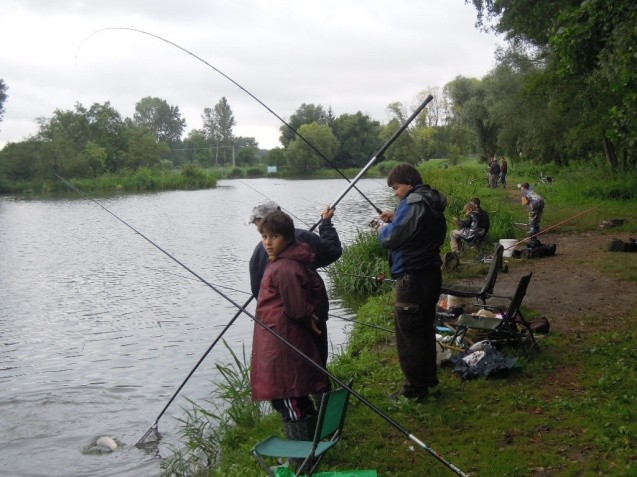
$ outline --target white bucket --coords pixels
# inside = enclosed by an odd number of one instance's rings
[[[506,257],[512,257],[513,255],[513,251],[517,248],[514,246],[518,243],[518,239],[500,239],[499,242],[504,248],[503,256]]]

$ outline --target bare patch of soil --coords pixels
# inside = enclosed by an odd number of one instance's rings
[[[549,319],[552,329],[567,333],[590,328],[590,319],[586,323],[586,327],[582,322],[583,317],[599,317],[600,326],[608,327],[614,317],[625,315],[636,305],[637,283],[614,280],[600,272],[600,263],[610,255],[606,248],[614,236],[595,231],[577,234],[549,234],[541,237],[544,244],[555,243],[558,248],[554,256],[535,259],[507,259],[509,272],[499,274],[494,292],[496,296],[512,296],[520,278],[532,270],[533,276],[523,304],[537,311]]]

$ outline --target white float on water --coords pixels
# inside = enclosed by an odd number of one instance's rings
[[[118,445],[114,438],[106,436],[100,436],[96,441],[96,445],[110,450],[111,452],[117,449]]]

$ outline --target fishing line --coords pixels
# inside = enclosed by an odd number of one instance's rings
[[[381,410],[359,393],[317,363],[295,346],[245,309],[254,297],[250,297],[243,305],[239,304],[173,256],[99,202],[81,191],[55,172],[55,176],[71,189],[97,205],[156,248],[196,277],[222,297],[238,308],[237,312],[211,345],[182,384],[179,389],[161,411],[154,423],[137,443],[136,446],[143,447],[154,441],[146,441],[152,435],[157,441],[162,437],[157,428],[158,422],[183,386],[201,363],[209,352],[242,312],[269,333],[335,382],[347,390],[375,413],[404,434],[420,447],[457,474],[463,476],[467,475],[424,442],[414,435],[399,423]]]
[[[519,241],[508,247],[505,250],[516,247],[516,246],[521,244],[546,232],[554,228],[571,221],[572,220],[600,207],[601,207],[602,203],[596,206],[586,210],[574,216],[540,231],[540,232],[527,237],[523,240]]]
[[[378,158],[382,157],[384,153],[420,113],[433,99],[433,95],[428,95],[426,99],[423,102],[412,114],[394,133],[378,151],[359,172],[349,185],[337,199],[331,204],[330,208],[335,209],[336,205],[341,201],[367,171],[375,163]],[[322,222],[319,220],[310,229],[311,232]],[[378,213],[383,214],[380,209],[376,208]]]
[[[158,35],[139,29],[128,27],[109,27],[94,31],[84,39],[78,48],[78,52],[84,43],[92,36],[104,31],[117,30],[131,31],[147,35],[164,42],[176,48],[193,57],[224,77],[256,101],[279,120],[297,136],[303,141],[331,167],[348,182],[352,181],[341,171],[323,154],[309,141],[280,116],[253,94],[229,76],[199,56],[185,48],[173,42]],[[358,189],[354,187],[365,200],[381,215],[382,211],[367,197]],[[78,55],[76,53],[76,65]]]
[[[148,266],[144,266],[144,268],[158,272],[178,277],[182,279],[196,281],[198,280],[196,278],[190,277],[177,273]],[[217,287],[243,294],[247,294],[251,295],[251,292],[249,292],[226,286],[215,284]]]
[[[275,203],[285,212],[290,215],[298,221],[305,225],[307,227],[309,227],[309,224],[308,224],[297,216],[287,209],[282,207],[281,205],[274,201],[269,197],[255,188],[246,183],[240,179],[237,179],[239,183],[240,183],[257,193],[266,199],[271,201]]]

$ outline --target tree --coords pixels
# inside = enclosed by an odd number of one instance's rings
[[[247,166],[257,164],[261,157],[257,141],[252,137],[236,137],[234,140],[236,155],[236,164],[240,166]]]
[[[337,167],[360,167],[366,164],[374,154],[382,145],[382,141],[379,135],[381,130],[381,126],[379,122],[372,119],[359,111],[355,114],[343,114],[334,120],[332,127],[333,132],[340,146],[339,147],[333,162]]]
[[[303,103],[290,118],[288,122],[292,129],[284,125],[280,126],[281,135],[279,139],[284,148],[287,148],[291,142],[297,138],[295,131],[301,132],[299,129],[302,125],[307,124],[316,123],[322,125],[328,124],[332,118],[331,116],[331,112],[326,112],[323,106]]]
[[[297,139],[292,141],[287,149],[288,163],[294,172],[303,175],[310,175],[322,167],[324,160],[301,139]],[[338,142],[329,126],[315,123],[301,125],[298,132],[309,141],[329,159],[331,160],[336,152],[338,147]]]
[[[158,166],[162,160],[167,160],[170,153],[170,148],[166,142],[160,141],[158,142],[155,135],[148,129],[141,127],[127,129],[128,149],[123,155],[124,165],[127,169],[135,170],[145,167],[152,168]]]
[[[3,79],[0,79],[0,122],[2,122],[5,110],[4,104],[8,96],[6,92],[7,92],[8,88]]]
[[[486,91],[482,81],[478,79],[459,76],[445,86],[445,91],[451,102],[452,122],[458,125],[468,125],[475,131],[482,154],[483,160],[489,158],[496,154],[497,146],[498,127],[489,115],[488,105],[486,101]]]
[[[403,162],[414,164],[418,163],[418,158],[414,149],[414,142],[409,130],[408,128],[399,136],[396,139],[385,153],[385,158],[388,160]],[[404,123],[395,118],[387,123],[382,129],[380,133],[380,136],[383,142],[388,141],[402,125]]]
[[[180,140],[186,125],[186,121],[182,118],[178,106],[171,106],[163,99],[155,97],[143,97],[136,105],[133,120],[135,126],[144,128],[151,132],[157,142],[163,141],[172,147]]]
[[[202,116],[203,122],[203,128],[205,132],[207,140],[211,141],[215,149],[215,164],[229,164],[232,160],[234,152],[234,143],[233,128],[236,124],[231,108],[225,97],[222,97],[214,107],[213,109],[205,108]]]
[[[634,46],[637,42],[637,4],[632,0],[546,0],[531,2],[517,0],[471,0],[478,12],[478,25],[504,33],[513,44],[530,44],[535,57],[542,60],[542,73],[537,75],[534,83],[526,83],[529,96],[539,91],[547,100],[546,108],[567,119],[557,140],[563,150],[562,155],[585,157],[604,154],[611,167],[617,167],[620,156],[625,166],[637,167],[637,105],[637,57],[634,52]],[[546,126],[546,122],[537,122],[540,131]]]
[[[265,154],[264,159],[265,164],[269,166],[273,166],[282,167],[286,166],[287,162],[287,156],[286,151],[282,148],[272,148]]]
[[[206,137],[204,130],[198,129],[192,129],[183,142],[185,162],[197,164],[202,166],[211,167],[214,162],[214,157],[212,144]]]

